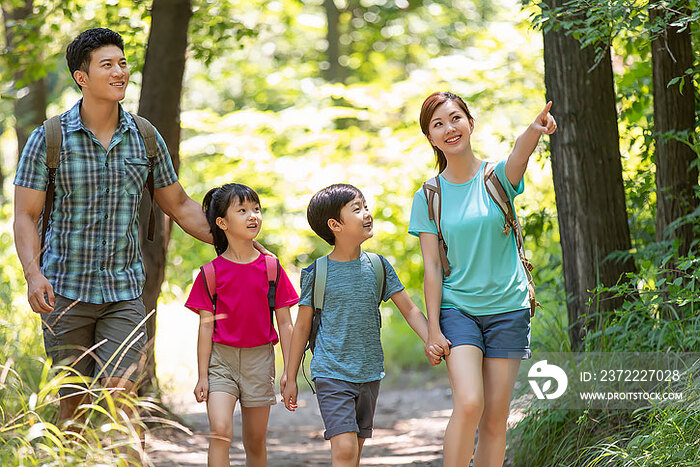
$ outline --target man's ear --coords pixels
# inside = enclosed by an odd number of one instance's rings
[[[78,70],[74,71],[73,76],[77,84],[82,87],[86,85],[87,83],[87,79],[88,75],[87,72],[81,70]]]
[[[342,224],[337,220],[333,218],[329,218],[327,222],[328,227],[329,227],[332,232],[338,232],[341,230]]]

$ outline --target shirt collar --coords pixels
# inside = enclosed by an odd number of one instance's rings
[[[82,129],[87,131],[86,127],[83,124],[80,115],[80,106],[82,103],[82,97],[68,112],[65,127],[67,133],[73,132]],[[118,104],[119,112],[119,124],[116,131],[123,133],[130,129],[137,130],[133,117],[122,108],[121,104]]]

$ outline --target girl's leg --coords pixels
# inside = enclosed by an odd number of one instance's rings
[[[474,461],[474,467],[502,466],[504,461],[506,442],[506,425],[508,417],[510,400],[520,364],[520,359],[492,358],[485,358],[483,364],[484,409],[479,426],[479,438]]]
[[[356,467],[359,463],[359,453],[360,441],[357,436],[357,432],[345,432],[330,438],[331,447],[332,467]]]
[[[230,465],[229,456],[229,449],[231,444],[233,433],[233,414],[237,398],[231,394],[223,392],[209,392],[207,402],[207,410],[210,426],[210,437],[208,459],[208,467],[227,467]]]
[[[484,400],[482,376],[482,364],[483,356],[482,352],[478,347],[471,345],[463,345],[452,348],[446,360],[453,398],[453,411],[445,433],[443,449],[444,449],[444,467],[464,467],[468,465],[473,452],[474,442],[477,426],[482,415]]]
[[[242,419],[242,435],[243,443],[246,455],[246,467],[265,467],[267,459],[266,452],[266,441],[268,422],[270,410],[270,406],[260,407],[241,407]]]

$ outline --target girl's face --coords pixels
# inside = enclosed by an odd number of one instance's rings
[[[437,107],[430,120],[428,138],[431,144],[441,150],[446,154],[459,154],[470,147],[470,136],[473,130],[473,122],[470,121],[463,109],[453,100],[448,100]]]
[[[225,233],[227,237],[233,237],[239,239],[252,240],[257,237],[261,229],[262,221],[261,209],[259,204],[249,200],[240,203],[236,198],[229,207],[224,217],[220,217],[216,219],[217,224]]]

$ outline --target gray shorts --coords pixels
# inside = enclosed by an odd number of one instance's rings
[[[54,311],[41,315],[44,343],[47,354],[53,361],[55,365],[69,365],[82,375],[89,378],[124,377],[134,382],[141,376],[145,355],[147,340],[145,322],[145,308],[141,297],[132,300],[95,304],[71,300],[56,294],[54,306]],[[61,387],[60,395],[66,395],[76,392],[79,388]]]
[[[373,421],[380,384],[380,380],[362,383],[354,383],[336,379],[318,377],[314,379],[319,407],[326,430],[323,437],[328,440],[337,435],[348,432],[357,432],[359,438],[372,438]]]
[[[526,309],[489,315],[477,316],[466,313],[454,308],[440,309],[440,327],[443,334],[452,343],[451,347],[463,345],[472,345],[481,348],[484,358],[504,358],[527,359],[531,357],[530,344],[530,310]]]

